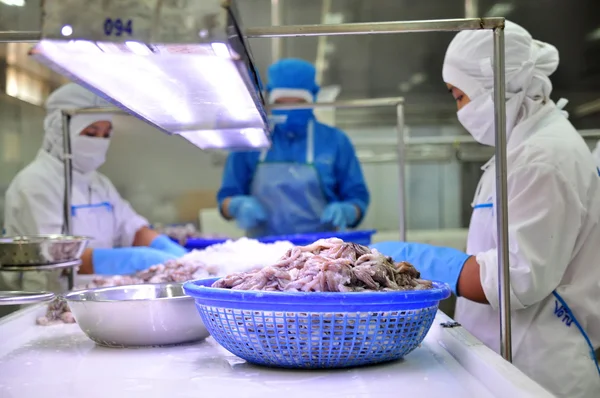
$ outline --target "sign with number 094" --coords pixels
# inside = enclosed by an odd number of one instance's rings
[[[106,36],[115,36],[119,37],[127,33],[130,37],[133,33],[132,19],[123,20],[120,18],[112,19],[107,17],[104,22],[104,31]]]

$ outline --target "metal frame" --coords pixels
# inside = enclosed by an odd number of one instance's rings
[[[269,111],[275,109],[308,109],[331,108],[360,108],[383,107],[395,107],[397,114],[397,135],[398,139],[397,152],[397,162],[399,170],[399,223],[400,239],[406,242],[406,205],[405,182],[406,178],[405,171],[405,150],[404,97],[393,97],[329,102],[325,102],[294,104],[273,104],[266,107]],[[71,197],[72,187],[72,163],[71,140],[68,127],[70,118],[76,114],[105,113],[133,116],[119,108],[86,108],[77,110],[62,111],[63,131],[63,158],[65,185],[64,190],[64,227],[63,234],[72,235]],[[74,279],[74,273],[72,269],[68,273],[69,281],[69,289],[73,289]]]
[[[507,177],[506,143],[505,74],[504,62],[505,52],[504,34],[505,18],[468,18],[460,19],[369,23],[359,23],[320,25],[296,25],[250,28],[246,30],[247,37],[254,38],[302,37],[311,36],[368,35],[377,34],[391,34],[409,32],[453,31],[474,30],[492,30],[494,47],[493,53],[495,137],[497,225],[498,247],[498,284],[500,331],[500,348],[501,354],[507,361],[512,362],[512,346],[510,298],[508,222]]]
[[[393,97],[389,98],[378,98],[328,102],[284,104],[272,104],[268,106],[267,110],[280,109],[309,109],[332,108],[361,108],[384,107],[395,107],[397,116],[397,161],[399,172],[398,182],[399,184],[399,232],[401,241],[406,241],[407,230],[406,223],[406,194],[405,183],[406,179],[405,164],[405,154],[406,150],[405,141],[404,102],[404,97]]]
[[[322,36],[357,35],[392,34],[410,32],[457,31],[470,30],[492,30],[494,47],[493,54],[495,133],[496,181],[496,189],[498,245],[498,283],[501,355],[508,361],[512,363],[512,349],[510,307],[510,290],[508,244],[508,222],[506,144],[506,128],[504,51],[504,34],[505,18],[467,18],[463,19],[454,19],[367,23],[358,23],[319,25],[294,25],[250,28],[245,31],[245,35],[250,38],[268,38]],[[25,32],[0,32],[0,41],[35,41],[41,37],[39,33]]]

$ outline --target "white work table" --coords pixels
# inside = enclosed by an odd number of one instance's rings
[[[149,398],[204,397],[209,398],[282,397],[286,398],[357,397],[464,397],[552,397],[548,393],[496,354],[476,340],[461,327],[444,328],[439,324],[451,320],[439,311],[432,328],[421,346],[401,360],[386,364],[352,369],[311,371],[271,369],[252,365],[226,351],[211,338],[197,344],[163,348],[123,349],[98,347],[82,333],[77,325],[35,326],[35,318],[45,312],[45,305],[39,305],[16,312],[0,320],[0,398],[33,398],[46,397],[69,398]]]

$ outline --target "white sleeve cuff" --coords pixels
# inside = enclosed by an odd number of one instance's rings
[[[499,293],[498,262],[497,249],[494,248],[485,252],[482,252],[476,255],[476,260],[480,267],[480,281],[485,295],[492,308],[498,309],[499,303]],[[511,310],[524,309],[525,307],[515,294],[511,285],[510,292]]]

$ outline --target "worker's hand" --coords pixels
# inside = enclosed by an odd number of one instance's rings
[[[171,240],[170,238],[164,235],[159,235],[151,242],[150,247],[151,248],[163,251],[171,254],[178,257],[181,257],[188,253],[188,252],[185,248]]]
[[[267,220],[267,214],[265,210],[258,200],[250,196],[238,196],[232,198],[229,203],[228,211],[231,216],[236,219],[238,226],[244,230],[248,230],[256,227]]]
[[[375,249],[384,255],[391,257],[396,262],[406,261],[412,264],[421,274],[422,279],[437,281],[449,284],[455,294],[457,293],[457,283],[462,270],[466,262],[471,256],[453,248],[435,246],[427,244],[407,242],[389,242],[382,242],[371,245],[370,248]]]
[[[162,264],[170,260],[176,260],[178,256],[159,250],[147,247],[138,247],[119,248],[109,249],[94,249],[92,253],[92,261],[94,273],[101,275],[124,275],[133,274],[139,271],[145,270],[153,265]]]
[[[358,213],[357,208],[353,204],[342,202],[335,202],[328,205],[323,212],[320,222],[326,225],[331,225],[341,230],[342,230],[355,223],[358,217]]]

